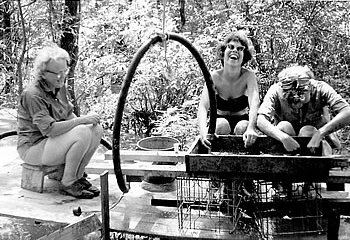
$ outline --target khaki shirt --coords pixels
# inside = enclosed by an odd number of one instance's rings
[[[45,139],[52,128],[52,124],[57,121],[66,120],[72,114],[73,108],[73,104],[68,99],[65,87],[58,89],[56,93],[52,92],[43,78],[39,80],[35,80],[28,85],[21,95],[17,112],[17,128],[18,136],[17,149],[21,157],[22,157],[29,148],[34,145]]]
[[[283,98],[283,91],[281,87],[281,83],[276,83],[270,87],[264,98],[264,100],[259,109],[257,114],[261,114],[275,124],[281,121],[289,121],[297,133],[304,125],[311,125],[317,128],[319,128],[326,123],[326,119],[322,116],[323,112],[323,107],[329,106],[332,111],[337,114],[341,110],[349,105],[332,87],[325,82],[311,79],[310,82],[310,101],[300,109],[292,109],[287,102],[287,100]]]

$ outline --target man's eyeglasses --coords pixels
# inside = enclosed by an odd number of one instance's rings
[[[300,86],[296,88],[287,89],[283,89],[283,93],[293,93],[299,95],[297,96],[301,96],[304,95],[308,93],[310,89],[310,86],[306,85],[308,86]]]
[[[227,48],[231,50],[237,49],[237,51],[242,52],[245,48],[245,46],[237,46],[230,44],[229,45],[228,43]]]
[[[45,70],[45,71],[54,75],[58,77],[59,78],[68,74],[69,70],[69,68],[65,69],[67,70],[63,70],[58,72],[54,72],[49,70]]]

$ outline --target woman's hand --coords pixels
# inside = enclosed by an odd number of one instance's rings
[[[247,148],[248,147],[249,147],[254,144],[257,138],[258,138],[258,134],[254,129],[248,128],[247,129],[243,135],[244,146]]]
[[[205,134],[204,136],[204,134],[200,136],[200,140],[204,147],[205,147],[210,150],[211,146],[211,142],[209,140],[207,136],[209,135]]]
[[[84,116],[78,117],[78,120],[76,120],[80,123],[78,124],[91,124],[96,125],[100,123],[100,116],[96,113],[89,113],[89,114]]]

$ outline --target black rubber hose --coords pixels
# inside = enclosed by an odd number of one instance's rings
[[[128,189],[125,183],[122,172],[121,168],[120,151],[120,137],[121,123],[125,104],[129,88],[133,78],[135,71],[141,60],[150,47],[163,40],[162,36],[159,35],[154,37],[140,47],[136,53],[129,67],[125,77],[123,81],[121,91],[119,97],[115,114],[113,130],[112,151],[113,158],[114,170],[118,185],[120,189],[123,193],[127,193]],[[171,33],[166,35],[167,39],[174,40],[180,43],[186,47],[192,54],[197,61],[202,71],[208,91],[210,102],[210,114],[209,127],[208,134],[214,134],[216,126],[216,99],[213,82],[209,71],[204,61],[199,53],[191,43],[182,37],[176,34]]]
[[[110,143],[106,140],[102,138],[100,142],[100,144],[107,148],[108,150],[112,150],[112,146],[111,143]]]
[[[15,130],[10,130],[12,131],[8,131],[0,134],[0,140],[6,137],[13,136],[17,135],[17,131]]]

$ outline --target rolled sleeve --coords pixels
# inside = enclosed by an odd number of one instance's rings
[[[48,115],[46,111],[42,111],[35,113],[33,116],[33,124],[35,124],[38,128],[42,134],[43,136],[47,136],[50,131],[51,131],[52,127],[52,124],[56,121],[52,117]]]
[[[276,112],[276,106],[278,97],[278,86],[279,85],[275,84],[271,86],[267,92],[262,103],[259,108],[258,113],[258,115],[264,115],[268,120],[272,122]]]
[[[50,115],[50,106],[44,99],[39,96],[32,96],[30,99],[28,109],[32,118],[33,124],[37,126],[43,136],[47,136],[47,134],[51,131],[52,127],[52,125],[56,120],[52,117]]]
[[[321,82],[321,91],[323,96],[326,100],[327,103],[332,110],[333,111],[337,114],[338,113],[344,108],[349,106],[348,102],[339,94],[328,84],[324,82]]]

